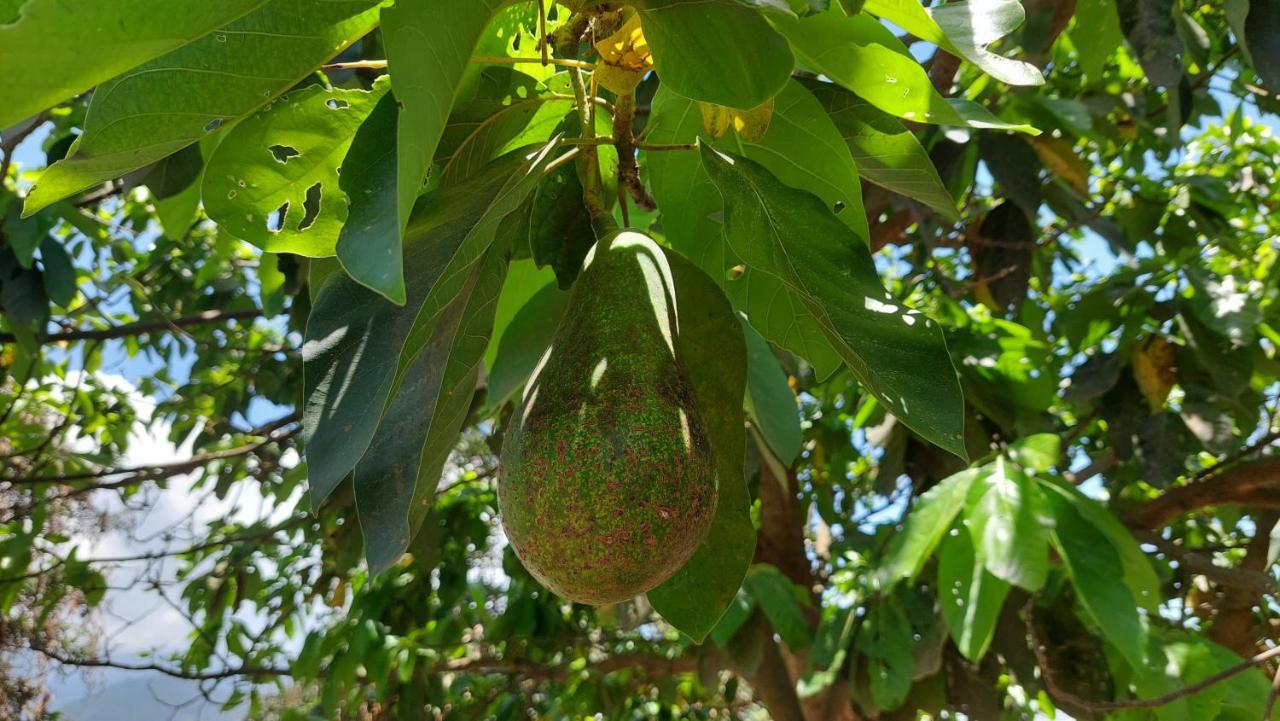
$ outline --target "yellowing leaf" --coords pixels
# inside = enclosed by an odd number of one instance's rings
[[[617,94],[631,93],[653,66],[652,55],[644,35],[639,14],[633,14],[617,32],[596,43],[595,47],[600,57],[595,76],[600,85]]]
[[[748,110],[740,110],[710,103],[699,102],[698,106],[702,117],[704,129],[712,138],[719,139],[731,128],[744,140],[755,141],[763,137],[767,131],[774,111],[775,100],[771,98],[758,106]]]
[[[1169,394],[1177,379],[1176,356],[1174,348],[1166,338],[1154,336],[1134,348],[1131,359],[1133,376],[1140,390],[1149,403],[1152,413],[1162,409]]]
[[[1045,166],[1065,182],[1081,196],[1088,197],[1088,182],[1089,168],[1086,162],[1075,153],[1071,145],[1062,139],[1043,136],[1035,136],[1027,139]]]

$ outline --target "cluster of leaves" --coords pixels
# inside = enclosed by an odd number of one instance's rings
[[[51,0],[25,0],[0,25],[0,128],[16,123],[0,175],[0,330],[4,343],[0,446],[0,614],[26,616],[33,582],[47,606],[101,600],[104,572],[69,551],[66,499],[118,493],[126,501],[188,473],[219,498],[248,482],[291,514],[249,522],[225,518],[172,555],[193,640],[171,671],[206,680],[295,676],[301,701],[280,709],[247,684],[231,694],[284,717],[447,714],[710,718],[763,706],[775,718],[905,718],[960,710],[971,718],[1025,718],[1054,710],[1132,719],[1248,719],[1267,703],[1267,679],[1251,669],[1196,695],[1178,691],[1263,649],[1276,580],[1268,543],[1280,473],[1231,485],[1277,437],[1280,143],[1258,117],[1278,107],[1280,15],[1264,0],[1207,4],[1161,0],[973,0],[927,8],[913,0],[584,2],[245,0],[193,11],[154,0],[87,8],[69,25]],[[587,249],[619,224],[644,230],[666,246],[685,292],[711,298],[682,304],[703,413],[717,419],[721,501],[711,537],[683,572],[636,603],[600,610],[565,604],[539,588],[502,542],[496,523],[494,455],[513,404],[552,338]],[[138,425],[192,446],[192,460],[159,468],[121,466]],[[42,131],[49,167],[33,179],[10,162],[18,141]],[[108,381],[103,368],[122,358],[150,365],[134,391]],[[693,312],[721,303],[741,317],[700,328]],[[1230,578],[1187,557],[1213,553]],[[144,414],[136,395],[160,401]]]

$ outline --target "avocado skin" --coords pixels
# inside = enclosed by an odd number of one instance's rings
[[[527,570],[549,589],[565,599],[595,605],[614,603],[645,593],[670,577],[691,558],[708,533],[717,498],[714,458],[692,390],[668,340],[676,328],[671,285],[660,247],[641,233],[625,232],[601,240],[592,250],[574,288],[566,314],[547,354],[532,378],[503,441],[498,492],[499,511],[507,537]]]

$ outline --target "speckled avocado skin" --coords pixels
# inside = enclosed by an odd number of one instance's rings
[[[714,462],[703,421],[669,339],[677,331],[670,282],[660,250],[650,238],[632,231],[598,242],[575,284],[566,315],[546,356],[530,382],[503,441],[498,499],[503,526],[514,550],[530,573],[557,595],[577,602],[599,605],[622,601],[648,591],[674,574],[689,559],[707,534],[718,498]]]

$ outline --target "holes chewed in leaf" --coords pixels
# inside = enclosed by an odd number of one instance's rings
[[[844,210],[846,206],[845,201],[839,200],[834,203],[833,209],[833,213],[838,214]]]
[[[322,193],[322,183],[316,183],[307,189],[304,202],[304,216],[298,227],[299,232],[305,230],[314,223],[320,212]]]
[[[349,108],[350,104],[347,101],[338,99],[330,99],[325,102],[325,105],[331,109],[337,110]]]
[[[301,155],[299,151],[289,145],[273,145],[268,148],[276,161],[282,164],[286,163],[292,158]]]
[[[204,127],[204,132],[209,133],[214,132],[220,128],[223,122],[221,118],[214,118],[207,123]]]
[[[267,228],[270,232],[275,233],[279,232],[283,227],[290,206],[288,202],[284,202],[278,209],[267,216],[266,222]]]

